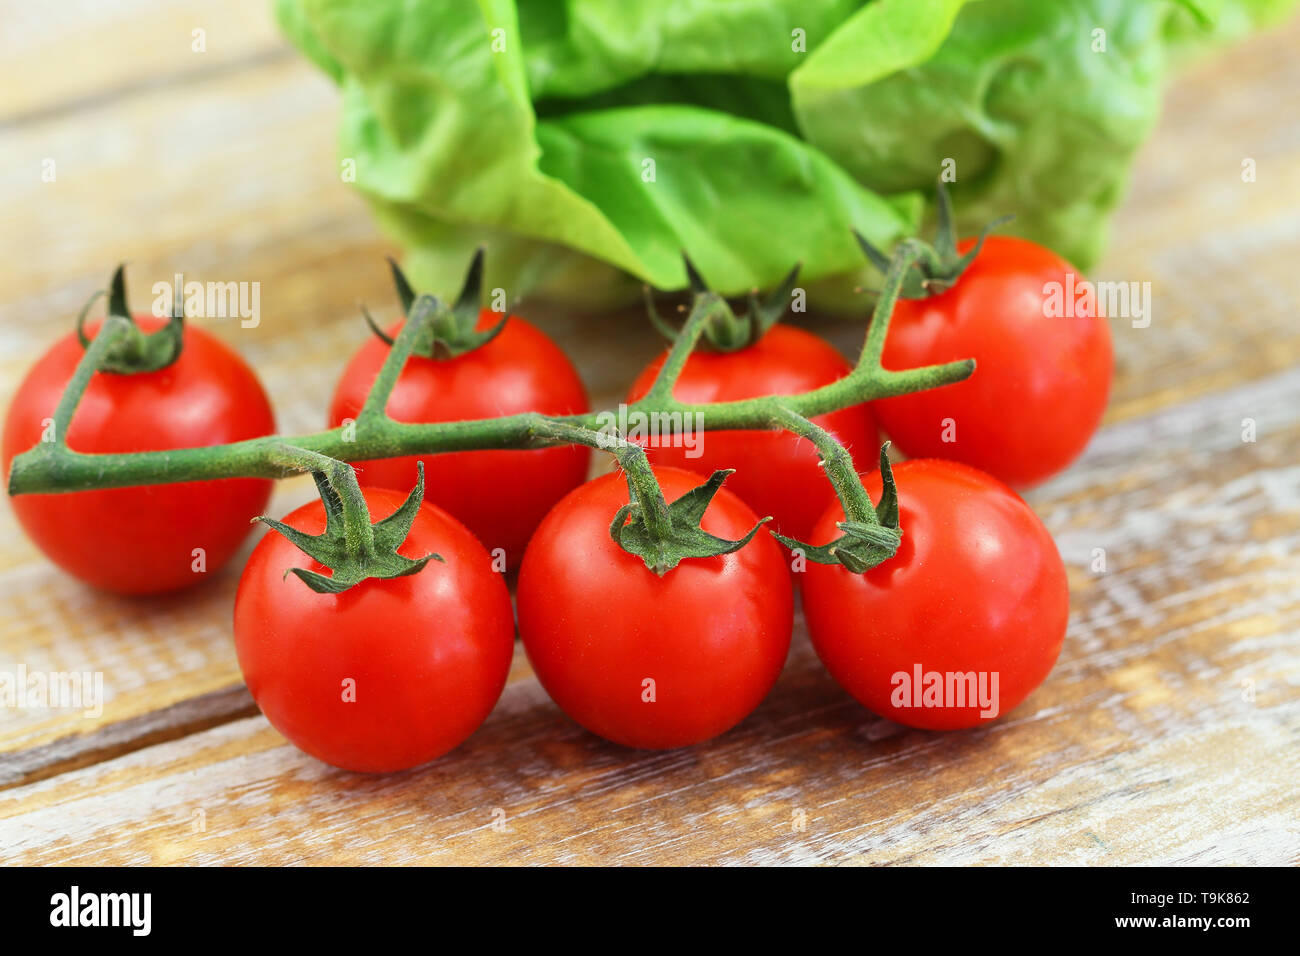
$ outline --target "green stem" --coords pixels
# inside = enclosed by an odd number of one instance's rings
[[[819,452],[825,472],[844,508],[845,520],[873,524],[877,522],[875,508],[858,475],[855,463],[849,451],[827,431],[809,420],[779,405],[769,422],[772,426],[782,428],[812,442]]]
[[[879,368],[889,325],[908,270],[916,260],[920,252],[917,246],[905,240],[894,256],[886,273],[880,295],[874,308],[857,368]]]
[[[618,459],[637,505],[651,534],[662,539],[671,530],[667,503],[643,448],[619,436],[573,424],[566,421],[538,416],[530,431],[542,447],[565,444],[579,444],[613,453]]]
[[[13,458],[9,479],[9,494],[49,493],[242,477],[279,478],[293,472],[270,457],[274,446],[288,444],[347,462],[458,451],[525,448],[531,446],[534,415],[527,413],[496,418],[425,424],[400,423],[380,417],[357,426],[355,440],[347,440],[342,427],[298,437],[269,436],[218,446],[123,454],[83,454],[70,449],[61,441],[41,445]],[[714,404],[689,404],[670,399],[651,401],[648,396],[628,407],[630,412],[693,413],[703,430],[762,430],[770,428],[771,413],[780,406],[808,418],[877,399],[910,393],[961,381],[971,374],[975,362],[968,360],[898,372],[862,368],[837,381],[802,395],[765,397]],[[606,411],[556,417],[556,421],[591,430],[600,430]]]
[[[371,424],[386,419],[385,410],[393,389],[408,359],[416,347],[424,327],[431,322],[437,308],[437,302],[429,296],[420,296],[416,300],[388,354],[368,394],[357,422]]]
[[[341,503],[345,521],[345,537],[351,554],[373,557],[376,551],[374,534],[368,509],[354,469],[348,464],[325,455],[282,442],[270,449],[267,456],[269,460],[289,472],[298,473],[321,472],[326,476],[330,487]]]
[[[135,327],[129,318],[110,314],[102,324],[94,339],[88,345],[69,383],[56,407],[53,417],[55,440],[55,447],[66,447],[67,431],[76,409],[80,403],[92,377],[100,367],[114,345],[132,333]]]
[[[270,450],[285,443],[347,462],[458,451],[523,448],[531,446],[536,416],[527,413],[496,418],[425,424],[400,423],[384,417],[357,424],[355,440],[347,440],[342,427],[298,437],[269,436],[218,446],[123,454],[85,454],[70,450],[60,438],[67,430],[56,431],[56,443],[39,445],[13,459],[9,479],[9,494],[49,493],[242,477],[279,478],[293,472],[274,460]],[[765,397],[714,404],[685,404],[670,398],[653,402],[648,396],[630,406],[629,411],[694,414],[704,430],[760,430],[770,428],[771,414],[779,405],[808,418],[877,399],[919,391],[960,381],[972,374],[974,361],[963,361],[904,371],[862,368],[837,381],[802,395]],[[591,430],[600,430],[604,413],[594,412],[556,417],[556,421]],[[89,351],[73,380],[88,379],[93,369]],[[65,395],[58,408],[74,407],[79,395]]]
[[[715,297],[706,294],[697,297],[693,308],[686,322],[674,340],[668,353],[643,401],[671,400],[672,389],[712,318],[714,310],[721,301]]]

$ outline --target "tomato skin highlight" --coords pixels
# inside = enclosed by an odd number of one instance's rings
[[[10,502],[26,534],[52,562],[82,581],[104,590],[130,595],[162,593],[195,584],[214,573],[232,557],[252,529],[249,522],[266,507],[274,483],[265,479],[221,480],[11,497]],[[275,431],[273,412],[259,380],[241,357],[217,338],[197,327],[185,326],[181,354],[174,363],[158,371],[127,375],[101,372],[93,376],[71,422],[67,439],[71,450],[89,453],[143,452],[216,445],[269,435]],[[2,450],[6,482],[13,457],[37,445],[84,352],[74,332],[58,340],[31,368],[17,390],[5,420]],[[166,321],[145,314],[135,318],[145,332],[159,329]],[[203,548],[205,570],[194,571],[195,548]],[[85,331],[92,339],[102,323],[92,320]]]
[[[513,613],[503,575],[492,571],[490,555],[465,527],[439,508],[424,503],[398,553],[414,559],[434,551],[441,556],[414,574],[390,579],[369,579],[340,594],[318,594],[286,570],[294,566],[330,573],[279,534],[269,531],[256,547],[241,578],[234,609],[235,647],[248,688],[269,722],[301,750],[335,767],[362,772],[398,771],[426,763],[457,747],[484,722],[505,687],[514,647]],[[318,499],[290,513],[284,523],[314,535],[325,529],[324,507]],[[386,489],[362,489],[374,522],[400,507],[406,495]],[[344,700],[344,681],[354,681],[355,700]]]
[[[908,726],[936,730],[970,727],[995,719],[1021,703],[1049,674],[1062,648],[1068,617],[1068,585],[1064,565],[1049,533],[1023,499],[997,479],[958,463],[935,460],[913,460],[893,466],[899,494],[902,543],[895,557],[861,575],[841,567],[810,563],[800,577],[805,613],[814,648],[831,674],[846,691],[871,711]],[[926,673],[998,672],[998,714],[984,717],[979,706],[918,707],[906,694],[901,698],[911,705],[897,706],[898,674],[914,675],[917,665]],[[834,526],[844,516],[837,502],[820,520],[810,543],[825,544],[840,534]],[[878,471],[863,481],[875,501],[881,490]]]
[[[1059,473],[1081,454],[1100,423],[1107,402],[1113,371],[1113,350],[1109,326],[1090,299],[1074,304],[1074,315],[1045,316],[1045,286],[1049,283],[1083,282],[1083,276],[1061,257],[1027,240],[993,235],[953,287],[927,299],[899,301],[892,318],[882,358],[885,369],[901,370],[969,358],[977,360],[970,379],[940,388],[872,402],[877,420],[901,452],[914,458],[931,457],[962,461],[1019,488],[1031,487]],[[967,239],[957,246],[963,254],[972,244]]]
[[[748,504],[760,517],[773,516],[776,531],[803,539],[834,496],[812,444],[788,433],[756,431],[710,431],[696,435],[702,454],[691,458],[682,445],[646,447],[647,455],[655,466],[681,467],[707,477],[718,469],[736,468],[725,486]],[[674,388],[674,397],[685,403],[709,403],[806,392],[841,379],[852,370],[848,362],[828,342],[803,329],[777,323],[754,345],[728,353],[698,350],[690,356]],[[874,466],[879,450],[878,432],[868,404],[863,404],[813,418],[814,422],[832,433],[849,449],[859,470],[868,471]],[[626,396],[629,405],[646,394],[667,355],[665,351],[640,373]]]
[[[539,680],[558,706],[575,721],[603,738],[631,748],[667,749],[690,745],[723,733],[751,714],[773,686],[785,662],[791,639],[793,606],[790,576],[782,553],[765,529],[736,553],[709,558],[687,558],[661,578],[611,540],[608,527],[617,509],[629,501],[625,479],[617,472],[594,479],[566,496],[541,523],[526,553],[517,588],[521,640]],[[747,533],[756,520],[748,507],[723,486],[710,505],[701,524],[707,532],[735,540]],[[701,483],[700,476],[674,468],[654,469],[669,502]],[[643,700],[647,679],[654,681],[654,703]]]
[[[527,322],[512,315],[501,332],[487,344],[455,358],[440,360],[411,355],[390,397],[386,411],[396,421],[426,423],[496,417],[532,411],[555,415],[587,412],[590,408],[584,385],[570,360],[548,336]],[[517,570],[530,535],[554,503],[587,478],[591,450],[580,445],[532,450],[487,450],[424,456],[427,500],[443,508],[471,529],[488,549],[504,548],[508,569]],[[371,337],[350,360],[335,390],[329,413],[330,428],[357,417],[390,348],[377,337]],[[418,455],[355,463],[359,479],[365,485],[406,491],[415,485]],[[483,310],[478,328],[490,328],[500,321],[499,314]],[[391,337],[397,337],[402,321],[386,330]]]

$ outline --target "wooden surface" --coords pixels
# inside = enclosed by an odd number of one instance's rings
[[[426,768],[388,777],[351,776],[303,756],[266,724],[241,686],[230,637],[230,607],[240,562],[194,592],[147,602],[99,595],[52,569],[0,509],[0,669],[102,671],[107,703],[97,719],[68,711],[0,709],[0,863],[106,863],[1294,863],[1300,860],[1300,331],[1300,59],[1300,21],[1190,71],[1170,92],[1163,121],[1142,155],[1098,278],[1153,282],[1154,321],[1144,330],[1116,320],[1117,379],[1105,426],[1075,468],[1028,497],[1056,537],[1071,574],[1072,612],[1064,653],[1048,681],[1014,712],[982,731],[946,734],[911,731],[869,715],[837,689],[813,656],[800,621],[790,662],[768,701],[736,730],[698,748],[663,754],[630,753],[585,733],[555,710],[518,652],[510,683],[489,722],[458,751]],[[265,379],[286,433],[318,429],[334,376],[362,336],[357,300],[393,312],[382,256],[391,250],[336,172],[337,97],[327,81],[279,40],[264,1],[36,5],[0,3],[0,146],[4,220],[0,228],[0,367],[4,394],[123,258],[135,301],[147,304],[151,282],[181,269],[191,278],[262,282],[262,326],[207,323],[246,355]],[[606,324],[548,315],[539,318],[575,357],[597,402],[613,401],[656,344],[640,323]],[[274,513],[309,498],[309,482],[281,483]],[[850,349],[860,328],[813,323]],[[1241,182],[1242,158],[1257,160],[1258,182]],[[207,53],[189,51],[193,29],[206,29]],[[1107,551],[1106,573],[1091,571],[1095,548]],[[56,182],[40,181],[45,158],[56,160]],[[1257,422],[1257,441],[1241,441],[1245,418]]]

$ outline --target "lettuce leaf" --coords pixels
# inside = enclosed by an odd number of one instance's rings
[[[300,49],[338,83],[344,100],[339,152],[355,162],[356,182],[383,226],[407,249],[407,267],[421,287],[450,293],[476,244],[489,244],[488,283],[510,292],[595,307],[626,300],[642,281],[667,290],[687,284],[680,253],[686,251],[712,286],[729,295],[774,284],[799,260],[813,300],[836,308],[860,302],[852,287],[872,280],[849,229],[886,247],[921,227],[926,199],[945,160],[955,164],[954,193],[961,225],[968,231],[1007,211],[1018,215],[1010,231],[1044,242],[1086,269],[1103,247],[1107,217],[1122,197],[1131,158],[1155,122],[1169,65],[1281,17],[1295,0],[927,0],[566,0],[278,0],[279,23]]]

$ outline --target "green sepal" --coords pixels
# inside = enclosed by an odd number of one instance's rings
[[[670,342],[675,340],[680,330],[664,320],[656,306],[652,289],[647,283],[643,288],[643,296],[648,318],[654,329]],[[685,305],[679,305],[678,309],[681,313],[686,311]]]
[[[738,316],[724,298],[711,291],[685,252],[683,259],[692,298],[690,313],[705,308],[711,313],[705,324],[702,338],[705,344],[716,352],[729,352],[745,348],[759,341],[786,312],[792,292],[796,285],[801,266],[797,263],[777,287],[762,299],[755,289],[748,294],[749,309]],[[674,340],[680,332],[662,318],[655,306],[651,291],[647,285],[644,290],[647,312],[653,327],[670,340]]]
[[[661,576],[679,564],[683,559],[711,557],[735,552],[746,545],[770,518],[763,518],[740,540],[729,540],[709,534],[699,526],[708,506],[726,479],[735,469],[715,471],[706,483],[694,488],[667,506],[669,529],[665,535],[655,535],[647,526],[640,503],[636,499],[635,490],[631,490],[632,500],[617,511],[610,528],[610,536],[620,548],[641,558],[649,569]]]
[[[483,346],[500,334],[510,317],[504,314],[500,321],[490,329],[483,331],[477,329],[481,306],[485,250],[480,246],[475,252],[456,302],[450,307],[434,296],[428,296],[436,304],[432,315],[417,339],[412,353],[428,358],[444,360],[465,354]],[[389,257],[388,261],[404,316],[410,318],[417,295],[396,261]],[[361,308],[366,322],[375,335],[391,346],[395,340],[381,329],[363,304]]]
[[[936,187],[936,233],[932,245],[917,239],[904,240],[916,246],[920,253],[915,265],[906,273],[899,296],[906,299],[921,299],[940,294],[953,286],[979,253],[989,233],[1013,219],[1012,215],[1002,216],[985,225],[972,246],[964,255],[958,256],[956,228],[950,196],[941,178]],[[884,275],[888,270],[891,259],[855,229],[854,235],[861,249],[877,270]]]
[[[108,316],[125,317],[131,328],[113,343],[100,362],[97,371],[119,374],[153,373],[174,363],[182,352],[184,316],[179,302],[174,306],[172,315],[166,325],[151,333],[144,332],[136,323],[127,303],[124,278],[124,264],[119,264],[110,282],[107,310]],[[83,348],[89,348],[90,341],[85,332],[84,327],[90,308],[104,292],[98,290],[87,301],[78,316],[75,329],[79,341]]]
[[[343,500],[322,470],[312,473],[326,511],[326,530],[319,535],[311,535],[265,516],[254,518],[281,534],[307,555],[332,571],[332,577],[298,567],[288,569],[285,574],[293,573],[317,593],[339,594],[369,578],[388,579],[414,574],[432,560],[444,561],[438,554],[431,553],[419,559],[411,559],[397,553],[397,548],[405,541],[424,496],[424,469],[421,460],[417,465],[417,483],[400,508],[386,518],[371,525],[368,514],[347,515]],[[349,534],[348,523],[363,520],[370,526],[372,542],[358,543],[368,536]]]
[[[880,452],[880,467],[882,479],[882,492],[880,501],[874,507],[874,515],[869,515],[867,520],[845,520],[836,524],[842,536],[826,545],[813,546],[774,532],[774,536],[792,550],[797,549],[809,560],[815,563],[831,565],[838,564],[855,573],[863,573],[891,558],[896,554],[902,537],[896,484],[887,455],[888,442]]]
[[[891,442],[886,442],[882,445],[879,457],[879,465],[882,481],[881,499],[875,506],[876,520],[884,527],[897,530],[901,527],[896,483],[887,452]]]

